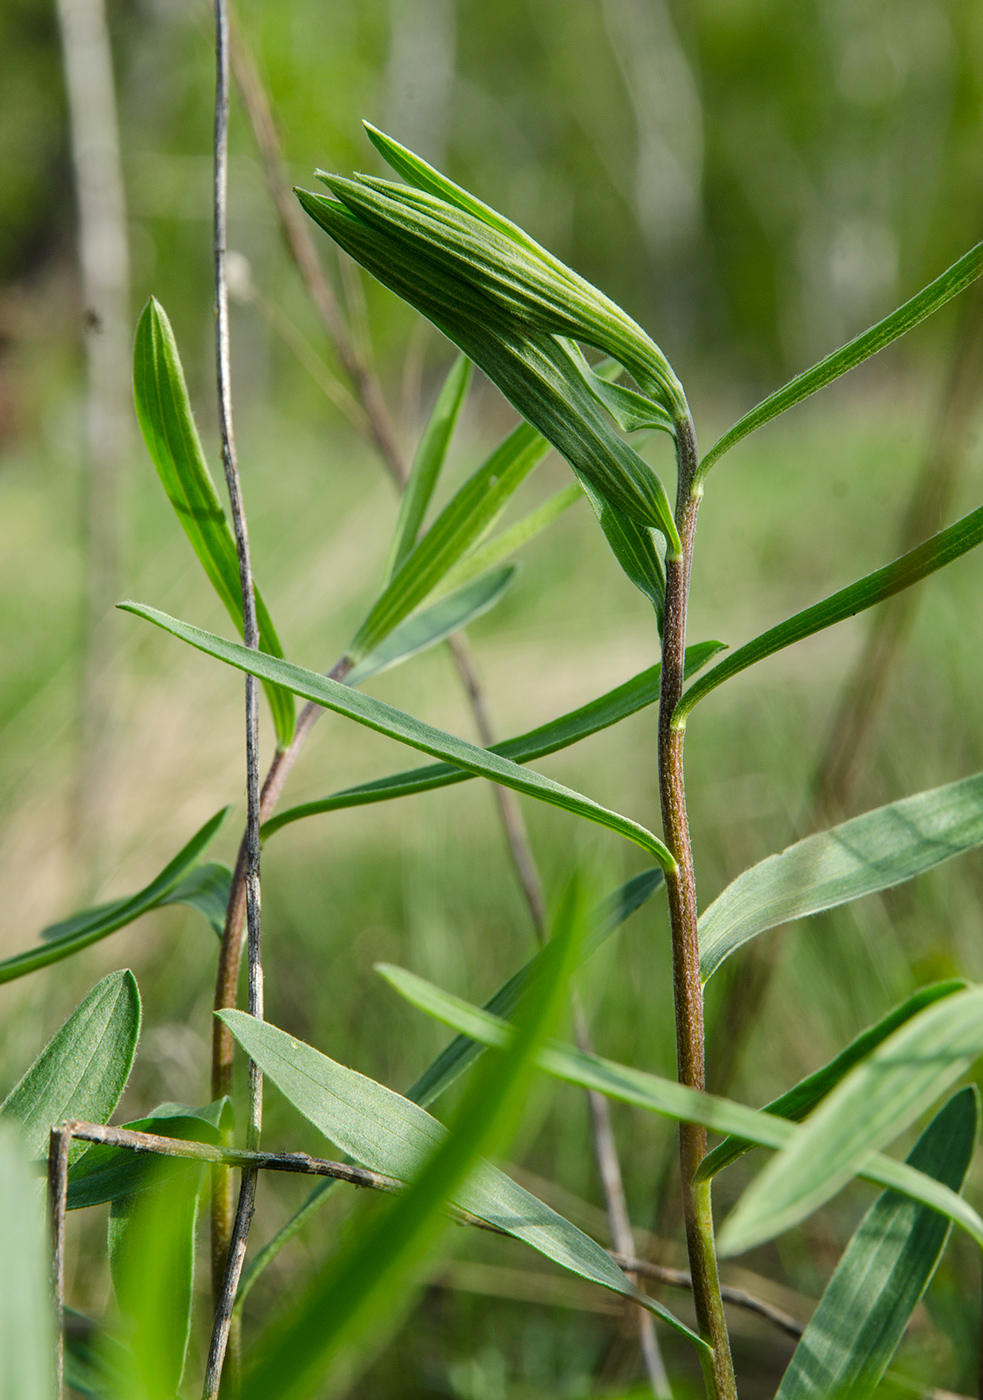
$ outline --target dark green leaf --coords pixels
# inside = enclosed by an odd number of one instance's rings
[[[44,929],[40,936],[48,945],[39,949],[31,949],[0,962],[0,983],[11,981],[69,956],[117,930],[163,903],[176,902],[178,889],[185,879],[191,879],[190,898],[180,900],[205,911],[212,908],[212,896],[218,888],[217,868],[210,865],[201,868],[217,872],[208,879],[208,891],[194,886],[195,862],[214,837],[231,810],[231,806],[223,809],[208,821],[158,876],[137,894],[85,911]]]
[[[787,1230],[820,1207],[868,1163],[873,1154],[901,1133],[983,1054],[983,987],[971,987],[924,1008],[885,1040],[841,1080],[783,1150],[770,1160],[745,1192],[724,1225],[718,1241],[721,1254],[738,1254]]]
[[[0,1106],[0,1120],[17,1124],[29,1153],[35,1157],[47,1156],[50,1128],[72,1117],[103,1124],[111,1117],[127,1082],[139,1038],[141,1010],[138,987],[131,971],[111,972],[97,984],[59,1030]]]
[[[200,650],[246,672],[271,679],[310,700],[431,755],[452,761],[455,765],[604,826],[648,850],[666,870],[676,868],[672,855],[658,837],[638,824],[535,772],[444,732],[393,707],[321,675],[203,631],[140,604],[125,602],[118,606],[152,622]]]
[[[0,1124],[0,1239],[3,1243],[3,1266],[0,1270],[0,1397],[4,1400],[54,1400],[54,1331],[48,1279],[48,1250],[42,1200],[24,1145],[11,1124]]]
[[[943,1253],[951,1227],[945,1217],[890,1191],[875,1201],[851,1239],[785,1372],[776,1400],[865,1400],[873,1394]],[[906,1161],[956,1191],[962,1190],[978,1135],[979,1102],[977,1090],[969,1086],[955,1095],[926,1128]]]
[[[134,354],[134,389],[136,410],[144,440],[169,499],[209,579],[237,627],[243,632],[242,594],[236,546],[210,474],[195,425],[176,342],[167,315],[153,297],[144,309],[137,327]],[[290,694],[266,687],[279,745],[285,748],[293,734],[295,707]],[[265,604],[257,589],[255,598],[261,648],[274,656],[284,655]]]
[[[455,591],[432,606],[407,618],[349,672],[344,681],[351,686],[358,686],[371,677],[439,643],[495,606],[512,584],[518,572],[519,564],[506,564],[492,570]]]
[[[967,985],[965,981],[955,979],[922,988],[857,1037],[834,1059],[761,1110],[800,1123],[853,1067],[868,1055],[891,1034],[924,1007],[964,989]],[[751,1148],[752,1143],[729,1137],[706,1156],[697,1171],[696,1180],[708,1180]]]
[[[492,746],[490,751],[518,763],[528,762],[563,749],[658,701],[661,667],[657,664],[627,682],[568,714],[524,734]],[[466,781],[472,776],[449,764],[435,764],[397,774],[341,791],[324,799],[290,808],[267,821],[262,828],[264,840],[282,827],[302,818],[354,806],[388,800]],[[712,641],[688,647],[686,653],[686,674],[692,674],[725,647],[723,643]]]
[[[863,611],[909,587],[945,567],[983,542],[983,507],[980,507],[883,568],[877,570],[772,628],[733,652],[691,688],[681,699],[674,714],[674,724],[683,725],[696,704],[723,682],[776,652]]]
[[[700,465],[699,477],[704,476],[714,462],[744,437],[872,356],[936,311],[975,280],[983,269],[983,243],[979,243],[934,281],[884,319],[778,390],[737,422],[708,452]]]
[[[654,529],[639,524],[600,496],[588,483],[583,482],[582,486],[610,547],[623,571],[631,582],[650,599],[655,609],[660,636],[662,631],[665,593],[665,570],[662,556],[656,542]]]
[[[168,894],[160,900],[160,905],[183,904],[196,909],[204,916],[219,937],[223,934],[228,903],[230,898],[233,872],[222,862],[209,862],[196,867]]]
[[[702,915],[699,922],[701,976],[705,983],[728,955],[762,931],[896,885],[983,843],[983,773],[869,811],[796,843],[743,872]]]
[[[733,1101],[693,1090],[677,1083],[552,1041],[540,1052],[537,1061],[539,1068],[559,1079],[676,1120],[699,1123],[711,1130],[774,1149],[789,1149],[797,1145],[807,1129],[764,1111],[756,1111]],[[499,1047],[507,1044],[512,1028],[499,1019],[403,969],[382,964],[377,969],[409,1002],[461,1033],[488,1046]],[[864,1157],[855,1175],[900,1192],[937,1210],[962,1226],[983,1248],[983,1218],[953,1190],[906,1164],[872,1151]]]
[[[387,575],[390,579],[415,544],[466,396],[471,376],[471,363],[459,355],[447,376],[420,442],[403,495]]]

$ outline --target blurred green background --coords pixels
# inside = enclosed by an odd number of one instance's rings
[[[512,0],[486,7],[469,0],[243,0],[238,15],[271,93],[293,180],[310,185],[314,167],[379,169],[358,122],[367,116],[496,205],[623,304],[662,343],[688,388],[704,446],[757,398],[911,294],[975,241],[983,224],[983,10],[971,0]],[[76,795],[86,566],[82,527],[84,381],[69,142],[56,15],[48,0],[7,0],[0,13],[0,865],[4,957],[81,904],[138,888],[224,802],[242,802],[241,681],[127,615],[109,618],[113,728],[107,802],[87,812]],[[269,843],[263,866],[269,1018],[347,1063],[402,1089],[444,1041],[371,972],[388,958],[481,1001],[531,952],[532,934],[486,786],[471,785],[292,826]],[[743,444],[711,475],[700,532],[689,636],[737,643],[893,556],[909,493],[926,457],[960,312],[956,305],[854,377]],[[339,654],[380,582],[397,505],[383,471],[254,304],[234,306],[232,331],[239,448],[256,568],[289,658],[322,670]],[[183,0],[111,4],[136,311],[152,292],[172,316],[212,466],[217,467],[211,340],[210,167],[212,60],[209,10]],[[616,1308],[498,1240],[454,1238],[454,1261],[358,1394],[496,1400],[620,1393],[640,1374],[637,1349]],[[952,973],[983,977],[981,858],[971,855],[899,890],[798,928],[784,945],[764,1009],[734,1067],[733,1092],[755,1105],[781,1091],[917,985]],[[688,776],[702,906],[742,869],[800,833],[813,774],[841,685],[866,636],[863,618],[780,655],[715,694],[690,724]],[[657,659],[654,621],[580,504],[529,550],[517,587],[471,631],[498,733],[517,733],[595,696]],[[4,1089],[104,969],[132,964],[147,1007],[141,1056],[123,1108],[129,1118],[163,1100],[205,1101],[215,939],[196,916],[173,908],[48,971],[2,989]],[[855,811],[983,767],[983,667],[977,642],[980,561],[972,555],[928,584],[851,802]],[[666,917],[658,902],[634,917],[581,978],[599,1051],[671,1073],[673,1046]],[[121,592],[220,632],[228,626],[135,438],[123,492]],[[956,1240],[907,1338],[886,1396],[974,1388],[980,1289],[973,1253]],[[246,118],[233,98],[230,239],[264,297],[330,361],[332,354],[282,242]],[[540,1085],[513,1154],[555,1205],[604,1238],[586,1102],[571,1089]],[[386,292],[366,285],[374,353],[405,450],[411,450],[450,353]],[[653,713],[541,763],[548,773],[649,824],[657,823]],[[800,1230],[730,1268],[804,1319],[870,1193],[856,1186]],[[288,803],[413,764],[395,744],[326,717],[290,781]],[[633,1223],[675,1240],[679,1222],[654,1199],[672,1164],[673,1130],[648,1116],[615,1108]],[[579,859],[601,862],[612,885],[641,867],[641,853],[527,802],[533,847],[553,896]],[[373,692],[469,738],[474,729],[449,657],[439,650],[371,684]],[[354,1203],[340,1193],[255,1291],[255,1317],[300,1287]],[[732,1314],[743,1396],[771,1396],[792,1345],[760,1321]],[[513,420],[488,384],[475,384],[442,491],[450,491]],[[109,1295],[95,1211],[73,1240],[72,1299],[96,1313]],[[298,1182],[263,1181],[255,1239],[270,1235],[304,1194]],[[318,1152],[324,1144],[270,1091],[267,1141]],[[983,460],[968,434],[953,514],[979,503]],[[554,456],[523,489],[515,514],[570,479]],[[698,1392],[692,1357],[662,1337],[679,1396]],[[723,1210],[756,1164],[753,1155],[719,1182]],[[711,1019],[727,992],[724,972],[709,999]],[[678,1244],[655,1255],[681,1264]]]

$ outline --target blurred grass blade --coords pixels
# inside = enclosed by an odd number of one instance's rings
[[[416,542],[466,396],[471,376],[471,363],[463,356],[458,356],[448,374],[421,439],[402,498],[387,574],[388,582]]]
[[[125,1349],[117,1354],[122,1364],[120,1400],[174,1400],[185,1366],[190,1335],[194,1285],[195,1237],[199,1199],[205,1172],[203,1163],[186,1160],[151,1159],[150,1165],[160,1179],[135,1198],[117,1198],[112,1204],[108,1233],[110,1266],[121,1319],[121,1339]]]
[[[8,982],[65,958],[114,932],[149,911],[165,903],[176,902],[188,903],[197,908],[212,922],[220,884],[219,871],[226,867],[210,864],[199,868],[212,874],[198,876],[195,863],[214,837],[231,810],[231,806],[224,808],[208,821],[158,876],[137,894],[84,911],[44,929],[40,936],[47,946],[27,950],[0,962],[0,983]],[[186,893],[178,895],[183,884]]]
[[[979,507],[899,558],[763,633],[732,653],[698,682],[682,697],[674,713],[674,724],[683,725],[696,704],[723,682],[781,650],[861,612],[904,590],[948,565],[980,544],[983,539],[983,507]]]
[[[3,1267],[0,1271],[0,1400],[55,1400],[55,1383],[53,1361],[55,1336],[49,1286],[49,1255],[42,1201],[36,1177],[20,1137],[11,1124],[0,1124],[0,1238],[3,1242]]]
[[[965,989],[968,983],[958,978],[922,988],[857,1037],[834,1059],[775,1100],[765,1106],[762,1111],[800,1123],[844,1077],[855,1066],[897,1029],[925,1007]],[[755,1145],[737,1138],[729,1137],[706,1155],[697,1171],[695,1181],[708,1180]]]
[[[974,281],[983,269],[983,243],[979,243],[935,280],[895,311],[774,393],[743,417],[714,444],[701,462],[699,473],[700,479],[724,453],[749,434],[875,354],[932,314]]]
[[[693,1090],[670,1080],[552,1042],[538,1053],[538,1068],[566,1082],[679,1121],[699,1123],[711,1130],[774,1149],[785,1149],[799,1142],[806,1129],[765,1111],[756,1111],[733,1101]],[[376,967],[401,995],[421,1010],[482,1044],[499,1048],[507,1044],[512,1030],[505,1022],[401,968],[381,964]],[[961,1226],[983,1248],[983,1218],[950,1188],[906,1164],[875,1152],[866,1155],[856,1171],[859,1177],[901,1192],[946,1215]]]
[[[479,617],[496,605],[513,583],[519,568],[519,564],[506,564],[498,567],[458,589],[430,607],[409,617],[396,628],[352,669],[345,678],[346,685],[355,686],[437,644]]]
[[[775,1400],[865,1400],[874,1393],[943,1254],[951,1227],[943,1216],[890,1191],[875,1202],[852,1237],[785,1372]],[[930,1123],[907,1158],[908,1164],[961,1192],[978,1137],[979,1095],[970,1085],[955,1095]]]
[[[532,428],[522,423],[500,444],[480,468],[466,481],[406,557],[361,624],[345,653],[350,663],[356,665],[377,648],[410,613],[423,602],[472,545],[490,528],[517,488],[549,452],[549,444]]]
[[[192,869],[173,890],[160,900],[160,905],[183,904],[195,909],[203,915],[219,937],[223,934],[227,908],[231,892],[232,870],[222,862],[207,862]]]
[[[562,454],[577,474],[633,519],[663,531],[675,551],[682,549],[672,510],[659,476],[616,432],[564,343],[522,315],[504,309],[482,291],[418,257],[419,247],[407,254],[390,236],[392,231],[364,221],[338,200],[298,189],[297,194],[304,209],[350,255],[399,296],[428,318],[491,379],[520,413]],[[391,213],[406,228],[399,201],[370,193],[361,185],[328,177],[336,192],[344,188],[346,197],[363,203],[366,198],[382,212],[382,225]],[[628,366],[640,383],[646,372],[640,363]],[[623,345],[624,358],[632,359],[631,352]]]
[[[489,750],[515,762],[524,763],[561,750],[658,701],[661,666],[657,664],[586,705],[524,734],[494,745]],[[449,764],[435,764],[397,774],[335,793],[325,798],[288,809],[267,821],[262,828],[264,840],[282,827],[300,819],[350,807],[388,800],[466,781],[472,776]],[[686,674],[691,675],[725,647],[723,643],[712,641],[689,646],[686,651]]]
[[[673,869],[676,863],[664,843],[646,828],[535,772],[449,734],[399,710],[329,678],[198,629],[144,605],[127,602],[118,606],[150,621],[203,652],[251,674],[270,679],[304,697],[401,742],[470,771],[608,828],[650,852],[664,869]]]
[[[909,1127],[983,1052],[983,987],[972,987],[926,1007],[887,1038],[828,1095],[786,1148],[765,1165],[725,1222],[718,1241],[721,1254],[738,1254],[787,1230],[825,1203],[880,1149]]]
[[[187,1159],[159,1157],[105,1144],[93,1144],[71,1168],[68,1176],[67,1209],[74,1210],[132,1197],[160,1183],[168,1170],[179,1174],[187,1167]],[[161,1104],[151,1116],[123,1124],[125,1128],[183,1140],[218,1144],[220,1140],[219,1122],[227,1123],[232,1114],[229,1100],[225,1099],[199,1109],[176,1103]]]
[[[194,420],[175,338],[164,309],[151,297],[137,325],[134,353],[134,390],[137,415],[144,441],[169,499],[209,579],[241,634],[243,629],[242,598],[238,560],[235,544],[204,456]],[[286,747],[293,734],[295,711],[293,698],[289,693],[266,686],[279,747]],[[284,655],[266,607],[257,589],[256,607],[261,649],[275,656]]]
[[[391,1090],[337,1063],[266,1023],[259,1023],[238,1010],[218,1013],[248,1053],[289,1100],[330,1140],[360,1164],[403,1181],[413,1180],[425,1160],[446,1138],[447,1130],[419,1106]],[[619,1294],[641,1300],[628,1279],[597,1243],[487,1162],[478,1173],[454,1189],[449,1198],[461,1209],[517,1238],[566,1269]],[[649,1299],[646,1304],[669,1322],[670,1317]],[[682,1327],[673,1317],[670,1324]]]
[[[649,898],[665,883],[662,870],[654,869],[643,872],[627,882],[601,903],[592,913],[585,936],[579,946],[580,960],[585,961]],[[465,1035],[457,1035],[429,1065],[406,1092],[406,1098],[424,1107],[436,1100],[483,1052],[486,1047]],[[533,984],[543,965],[546,950],[542,949],[501,986],[484,1005],[484,1009],[496,1016],[508,1019]]]
[[[744,871],[704,912],[699,921],[701,976],[705,984],[728,955],[762,931],[898,884],[983,843],[983,774],[978,774],[875,809],[798,842]]]
[[[69,1017],[0,1105],[0,1121],[16,1124],[29,1153],[38,1158],[47,1156],[50,1128],[72,1117],[104,1124],[113,1113],[129,1077],[140,1032],[141,1008],[138,987],[131,971],[116,971],[103,978]]]
[[[544,531],[563,513],[582,498],[583,493],[579,482],[575,481],[556,493],[545,502],[483,545],[478,546],[463,557],[444,579],[444,587],[456,588],[468,580],[501,563]]]

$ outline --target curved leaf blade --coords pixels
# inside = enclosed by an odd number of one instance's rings
[[[661,666],[657,664],[586,705],[524,734],[491,746],[490,751],[518,763],[530,761],[561,750],[614,724],[658,700]],[[287,809],[264,823],[262,833],[264,840],[282,827],[300,819],[350,807],[388,800],[466,781],[472,776],[449,764],[435,764],[397,774],[344,790],[319,800]],[[723,643],[712,641],[689,646],[686,652],[686,674],[691,675],[725,647]]]
[[[432,606],[409,617],[347,673],[344,681],[350,686],[357,686],[372,677],[438,644],[494,607],[510,588],[518,573],[519,564],[506,564],[492,570],[448,595]]]
[[[925,1008],[886,1039],[838,1084],[785,1149],[770,1161],[745,1192],[720,1231],[719,1247],[721,1254],[738,1254],[792,1227],[831,1198],[881,1148],[898,1136],[983,1053],[983,987],[972,987]]]
[[[443,384],[417,450],[402,498],[387,574],[389,580],[415,544],[466,397],[471,377],[471,363],[460,355],[452,366]]]
[[[744,871],[708,908],[699,920],[701,978],[705,983],[732,951],[767,929],[897,885],[983,843],[983,774],[978,774],[875,809],[798,842]]]
[[[983,267],[983,243],[979,243],[936,279],[891,314],[794,379],[770,396],[744,416],[713,445],[701,462],[698,474],[700,480],[721,456],[743,438],[884,348],[940,308],[979,277]]]
[[[107,975],[98,983],[58,1031],[0,1105],[0,1121],[16,1124],[28,1151],[33,1157],[46,1156],[51,1128],[71,1117],[105,1124],[114,1111],[129,1077],[139,1037],[142,1005],[133,973],[121,971]]]
[[[202,914],[219,938],[224,930],[227,907],[230,899],[233,875],[232,870],[222,862],[208,862],[192,869],[170,893],[160,900],[160,905],[182,904],[195,909]]]
[[[246,672],[271,679],[302,696],[403,743],[462,768],[606,827],[648,850],[665,869],[675,869],[674,858],[659,838],[638,824],[535,772],[440,730],[408,714],[320,674],[252,650],[179,621],[144,605],[126,602],[117,606],[141,617],[213,657]]]
[[[673,721],[676,726],[684,725],[694,707],[720,684],[779,651],[863,611],[906,589],[945,567],[980,544],[983,539],[983,507],[979,507],[888,565],[869,574],[763,633],[735,651],[687,691],[675,709]]]
[[[480,545],[464,556],[445,578],[444,587],[454,588],[504,561],[544,531],[562,514],[581,499],[583,493],[579,482],[574,481],[485,544]]]
[[[855,1066],[897,1029],[925,1007],[966,988],[967,983],[959,978],[922,988],[853,1040],[838,1056],[763,1108],[761,1111],[800,1123],[844,1077]],[[694,1181],[708,1180],[755,1145],[737,1138],[729,1137],[704,1157],[695,1176]]]
[[[415,1103],[333,1061],[266,1023],[259,1023],[240,1011],[218,1013],[245,1049],[292,1103],[324,1134],[358,1162],[404,1181],[413,1179],[421,1165],[445,1138],[447,1130]],[[487,1162],[482,1168],[450,1197],[457,1206],[520,1240],[565,1268],[608,1289],[641,1302],[643,1298],[599,1245]],[[691,1338],[693,1334],[651,1299],[645,1304]]]
[[[176,342],[167,315],[156,299],[150,298],[138,322],[134,351],[134,393],[137,416],[144,440],[172,506],[209,579],[240,632],[243,631],[242,595],[235,543],[206,462],[194,419]],[[287,746],[293,733],[295,709],[290,693],[266,688],[280,748]],[[284,655],[265,604],[256,590],[256,606],[260,648],[274,656]]]
[[[136,894],[77,914],[43,930],[40,936],[48,946],[37,949],[29,949],[0,962],[0,984],[38,970],[73,954],[116,931],[145,913],[167,902],[178,902],[178,889],[185,880],[195,880],[195,863],[232,810],[230,805],[212,817],[153,881]],[[192,887],[188,890],[191,897],[179,899],[205,910],[196,900],[204,897],[203,890]],[[218,878],[216,874],[215,884],[209,886],[209,899],[204,902],[210,909]]]
[[[14,1126],[3,1123],[0,1127],[0,1237],[3,1241],[4,1266],[0,1273],[0,1396],[5,1400],[54,1400],[55,1381],[53,1364],[55,1331],[48,1280],[48,1249],[42,1204],[37,1180]]]
[[[853,1235],[784,1374],[775,1400],[865,1400],[873,1394],[891,1359],[945,1249],[951,1226],[943,1216],[890,1191],[876,1200]],[[979,1093],[971,1085],[957,1093],[933,1119],[907,1158],[908,1164],[959,1192],[963,1187],[978,1135]]]
[[[698,1123],[714,1131],[777,1150],[797,1144],[805,1129],[767,1112],[753,1110],[734,1101],[699,1092],[662,1077],[613,1062],[552,1041],[538,1054],[538,1068],[564,1081],[678,1121]],[[507,1023],[401,968],[380,964],[377,969],[410,1003],[456,1030],[485,1045],[500,1048],[507,1043],[512,1030]],[[856,1176],[908,1195],[959,1224],[983,1248],[983,1218],[952,1189],[908,1165],[875,1152],[867,1155],[856,1170]]]

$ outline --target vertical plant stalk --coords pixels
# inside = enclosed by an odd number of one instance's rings
[[[216,81],[214,133],[214,181],[213,196],[217,391],[222,454],[240,573],[245,646],[258,650],[259,637],[248,535],[237,464],[232,413],[228,290],[226,277],[229,78],[229,33],[228,0],[215,0]],[[247,813],[244,876],[248,953],[248,1010],[253,1017],[264,1019],[260,873],[260,818],[258,684],[254,676],[245,677]],[[238,1206],[214,1320],[204,1391],[207,1400],[217,1395],[233,1319],[233,1308],[244,1259],[255,1199],[256,1171],[247,1169],[241,1176]],[[247,1150],[258,1149],[262,1123],[262,1075],[256,1063],[249,1061]]]
[[[131,434],[129,252],[111,45],[103,0],[58,0],[57,8],[66,80],[77,209],[77,245],[84,319],[87,372],[84,495],[84,522],[86,565],[86,617],[79,715],[80,754],[74,801],[73,838],[78,866],[89,884],[102,863],[107,797],[111,786],[113,690],[110,683],[111,635],[105,623],[118,596],[121,515],[120,486],[129,453]]]
[[[63,1400],[64,1392],[64,1286],[65,1264],[65,1232],[69,1154],[71,1139],[71,1130],[62,1125],[51,1129],[49,1141],[48,1176],[47,1186],[50,1236],[51,1242],[51,1279],[54,1308],[55,1350],[55,1400]]]
[[[659,779],[664,838],[676,861],[676,869],[665,875],[671,926],[678,1079],[689,1088],[705,1090],[703,995],[700,978],[695,879],[686,805],[683,756],[685,728],[672,721],[683,687],[687,603],[696,523],[703,488],[692,484],[697,464],[696,438],[690,418],[677,423],[677,453],[678,467],[676,521],[683,547],[680,557],[667,556],[665,606],[658,730]],[[709,1182],[693,1187],[693,1176],[706,1151],[706,1130],[697,1124],[679,1124],[681,1185],[687,1244],[699,1329],[713,1349],[713,1357],[703,1362],[705,1382],[710,1400],[738,1400],[716,1261]]]

